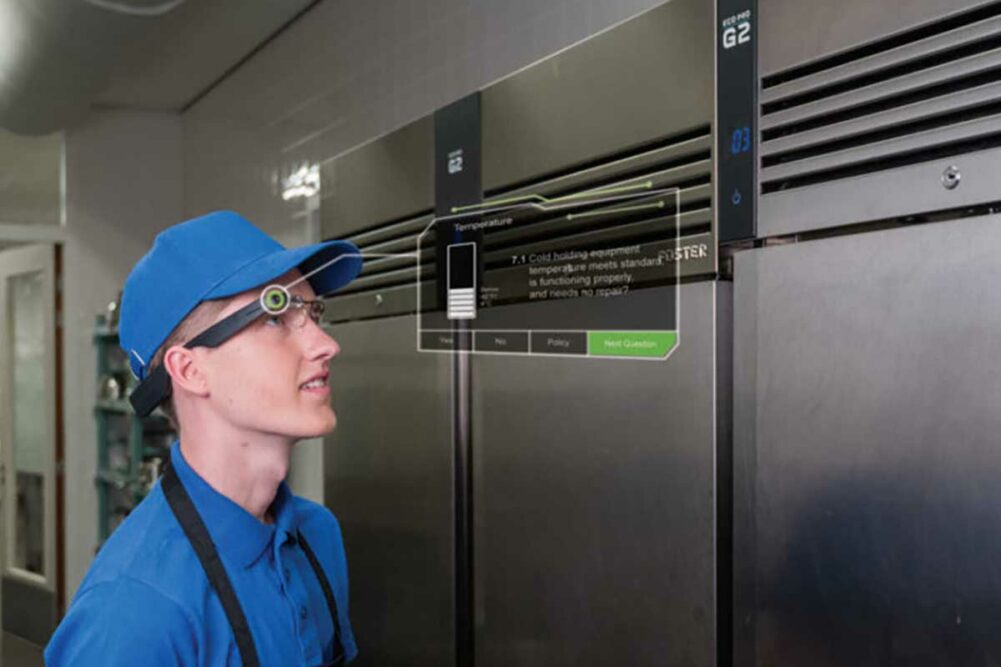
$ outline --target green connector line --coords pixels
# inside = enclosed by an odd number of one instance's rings
[[[584,212],[576,214],[567,214],[565,219],[570,220],[589,217],[600,216],[615,213],[635,211],[645,210],[655,208],[660,209],[664,208],[664,201],[656,203],[615,208]]]
[[[551,205],[582,198],[592,197],[631,191],[639,189],[650,189],[653,185],[652,181],[646,181],[642,183],[611,188],[598,189],[590,190],[554,198],[550,198],[537,194],[530,194],[462,206],[455,206],[451,208],[451,213],[458,213],[470,210],[486,208],[501,205],[524,203],[534,200],[543,204]]]

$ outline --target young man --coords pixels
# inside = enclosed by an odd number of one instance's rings
[[[337,241],[287,250],[234,212],[216,212],[166,229],[132,271],[125,284],[120,319],[120,343],[140,384],[130,398],[140,416],[160,404],[180,429],[162,478],[102,547],[45,652],[47,666],[318,666],[352,661],[357,652],[348,616],[347,568],[338,522],[326,508],[291,494],[285,483],[291,449],[298,440],[328,434],[337,422],[328,397],[329,363],[340,348],[318,325],[324,297],[351,281],[362,263],[354,245]]]

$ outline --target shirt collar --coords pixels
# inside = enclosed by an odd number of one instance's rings
[[[171,463],[206,526],[212,540],[220,553],[243,567],[250,567],[261,557],[274,540],[276,529],[288,534],[294,534],[298,528],[293,509],[292,494],[284,480],[279,485],[271,509],[274,525],[263,524],[242,507],[213,488],[190,467],[181,453],[179,441],[175,441],[171,448]]]

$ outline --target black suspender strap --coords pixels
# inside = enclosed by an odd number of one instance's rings
[[[161,483],[164,494],[171,509],[196,553],[209,581],[219,598],[234,635],[244,667],[259,667],[259,660],[248,622],[214,544],[205,525],[172,465],[168,462],[164,470]],[[311,566],[323,592],[332,621],[334,632],[333,644],[334,660],[331,665],[343,664],[345,658],[335,597],[329,582],[317,558],[302,533],[298,530],[297,539]]]
[[[335,665],[342,664],[344,659],[344,652],[341,640],[341,634],[336,600],[329,582],[317,558],[302,533],[298,530],[297,535],[298,542],[306,556],[319,582],[325,598],[332,621],[334,630],[333,646],[334,654],[334,661],[330,664]]]
[[[259,660],[247,620],[214,544],[211,539],[206,527],[173,467],[168,461],[163,474],[162,487],[169,505],[195,551],[211,585],[218,596],[233,632],[241,658],[244,667],[259,667]]]

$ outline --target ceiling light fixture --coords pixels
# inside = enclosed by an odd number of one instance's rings
[[[282,199],[286,201],[297,198],[304,197],[311,197],[317,194],[320,188],[320,177],[318,165],[304,165],[283,180]]]
[[[187,0],[171,0],[155,5],[145,5],[127,4],[124,2],[116,2],[112,0],[83,0],[88,4],[92,5],[101,9],[131,16],[154,17],[162,16],[183,4]]]

